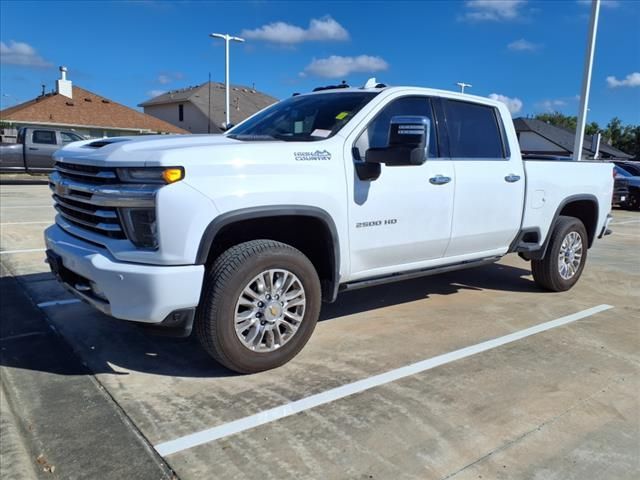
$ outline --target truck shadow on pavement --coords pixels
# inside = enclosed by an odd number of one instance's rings
[[[36,370],[65,375],[86,375],[88,369],[95,374],[127,375],[136,372],[154,375],[199,378],[218,378],[238,375],[213,361],[202,349],[193,335],[187,339],[161,337],[148,334],[136,325],[110,318],[81,303],[57,306],[42,310],[37,308],[23,292],[24,284],[47,281],[47,274],[34,274],[15,278],[9,277],[0,278],[1,289],[8,294],[11,289],[17,294],[3,295],[2,322],[5,333],[0,341],[2,345],[1,366]],[[340,294],[335,304],[324,304],[320,318],[323,322],[354,314],[361,314],[381,308],[427,299],[435,295],[451,295],[463,290],[492,290],[536,293],[541,291],[529,277],[530,270],[495,264],[469,270],[404,281]],[[27,330],[46,332],[47,337],[54,334],[50,326],[54,328],[78,358],[77,367],[68,365],[61,369],[59,364],[34,361],[43,339],[42,335],[25,336],[12,339],[11,331],[23,332],[23,328],[14,329],[12,325],[24,324],[27,319],[32,326]],[[16,291],[16,278],[23,287]],[[8,282],[12,282],[14,288],[6,289]]]

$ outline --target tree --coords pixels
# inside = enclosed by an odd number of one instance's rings
[[[603,141],[605,141],[610,145],[624,152],[635,156],[636,160],[640,160],[640,125],[623,125],[621,120],[615,116],[607,125],[604,130],[599,127],[598,123],[592,122],[586,125],[585,130],[585,135],[589,136],[600,132],[603,136]],[[549,124],[574,132],[577,127],[577,117],[565,115],[559,112],[539,114],[533,118]]]

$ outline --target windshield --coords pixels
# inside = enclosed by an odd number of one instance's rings
[[[235,139],[249,141],[253,140],[316,141],[330,137],[336,133],[379,92],[359,92],[326,93],[291,97],[270,107],[234,128],[230,130],[227,136]]]
[[[640,176],[640,165],[634,165],[626,163],[624,164],[615,164],[620,168],[621,168],[627,172],[634,176]]]

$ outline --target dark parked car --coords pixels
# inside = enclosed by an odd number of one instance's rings
[[[632,175],[630,172],[616,164],[614,168],[615,181],[614,188],[614,205],[616,203],[625,208],[633,210],[640,210],[640,176]],[[620,198],[618,202],[615,201],[616,193],[618,186],[622,189],[623,187],[627,189],[628,193],[624,199]]]

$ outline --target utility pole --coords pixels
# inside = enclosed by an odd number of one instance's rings
[[[465,88],[467,87],[471,88],[472,86],[473,85],[462,82],[457,82],[456,85],[460,87],[461,91],[461,93],[465,93]]]
[[[211,74],[209,71],[208,80],[208,132],[210,135],[211,131]]]
[[[229,128],[230,122],[229,91],[230,87],[229,78],[229,45],[230,41],[244,42],[245,40],[239,37],[232,36],[228,34],[211,33],[209,37],[223,39],[225,42],[225,96],[226,116],[226,120],[225,129]]]
[[[582,88],[580,100],[580,106],[574,142],[573,159],[577,161],[581,161],[588,105],[594,55],[600,6],[600,0],[592,0],[591,7],[591,14],[583,76],[582,83]]]

